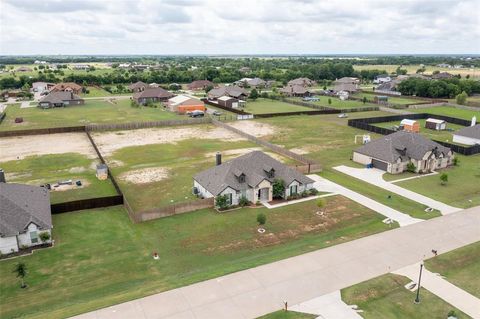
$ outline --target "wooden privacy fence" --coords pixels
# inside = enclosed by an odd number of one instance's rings
[[[303,165],[296,165],[291,168],[293,168],[299,172],[303,174],[310,174],[317,173],[322,171],[322,168],[320,164],[305,164]]]
[[[85,126],[72,126],[70,127],[65,127],[45,128],[21,130],[4,131],[0,131],[0,137],[6,137],[23,136],[34,135],[51,134],[62,133],[81,132],[85,132]]]
[[[204,124],[211,123],[211,119],[207,117],[203,118],[193,118],[178,120],[165,120],[159,121],[139,122],[123,123],[101,124],[90,124],[85,127],[87,131],[97,131],[120,130],[130,130],[146,128],[162,127],[175,126],[190,125],[199,124]]]
[[[161,218],[190,212],[201,209],[210,208],[214,208],[214,197],[206,199],[200,199],[192,201],[182,203],[174,204],[164,207],[152,209],[147,211],[142,211],[134,213],[134,222],[138,223]]]
[[[209,100],[205,98],[201,100],[206,104],[226,111],[227,111],[240,115],[251,115],[251,113],[229,107],[222,106]]]
[[[61,203],[51,204],[51,210],[52,214],[56,214],[88,209],[100,208],[114,206],[123,204],[123,195],[114,195],[110,196],[96,198],[92,198]]]
[[[318,110],[323,112],[316,114],[327,114],[344,113],[357,112],[378,111],[380,107],[367,107],[347,108],[341,109],[330,107],[324,106],[302,101],[293,100],[288,98],[282,97],[268,97],[274,100],[279,100],[283,102],[295,105],[302,106]],[[314,113],[310,113],[310,115],[317,115]]]

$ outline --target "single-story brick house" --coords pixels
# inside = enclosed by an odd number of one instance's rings
[[[280,89],[280,93],[286,96],[293,97],[308,97],[312,95],[311,91],[305,87],[301,85],[288,85]]]
[[[227,195],[229,204],[232,205],[238,205],[241,198],[244,197],[252,203],[273,201],[273,184],[276,179],[283,180],[285,185],[285,192],[282,197],[287,198],[292,195],[299,194],[312,188],[314,181],[308,177],[289,167],[260,151],[254,151],[223,163],[221,161],[221,155],[217,152],[217,165],[198,174],[194,178],[194,192],[205,198],[216,197],[220,195]]]
[[[187,85],[187,88],[190,90],[204,90],[209,87],[216,87],[216,85],[212,82],[208,80],[196,80]]]
[[[203,102],[197,99],[182,95],[178,95],[169,99],[167,102],[167,106],[170,111],[175,112],[180,114],[184,114],[188,112],[197,111],[201,111],[205,112],[206,108]]]
[[[367,143],[353,152],[353,161],[365,165],[371,165],[376,168],[380,169],[392,174],[398,174],[407,170],[408,163],[414,163],[416,173],[426,173],[434,171],[437,169],[445,168],[453,163],[454,155],[450,148],[448,148],[430,140],[417,133],[403,131],[399,131]]]
[[[70,105],[84,105],[84,99],[77,95],[72,92],[60,91],[56,92],[52,92],[40,100],[38,106],[42,108],[63,107]]]
[[[53,86],[50,90],[50,92],[60,92],[62,91],[67,92],[71,92],[75,94],[79,94],[82,93],[82,86],[79,85],[73,82],[66,82],[64,83],[59,83]]]
[[[308,78],[299,78],[291,80],[287,83],[287,86],[292,86],[299,85],[305,87],[307,87],[315,85],[316,83],[315,81]]]
[[[136,81],[138,82],[133,83],[128,86],[128,89],[135,93],[141,92],[150,87],[149,86],[149,85],[141,81]]]
[[[0,182],[0,253],[7,254],[19,251],[21,248],[34,246],[42,244],[40,237],[41,233],[45,232],[51,235],[52,223],[49,192],[46,188],[35,186]]]
[[[220,97],[224,96],[228,96],[239,99],[240,100],[246,100],[249,94],[248,93],[245,89],[234,85],[232,86],[225,86],[217,88],[215,88],[209,91],[207,95],[209,99],[217,99]]]
[[[133,100],[139,104],[143,105],[148,103],[163,102],[175,96],[174,94],[160,87],[154,88],[148,87],[144,89],[144,90],[133,95]]]
[[[463,128],[453,134],[453,141],[454,143],[458,143],[466,145],[472,145],[479,144],[480,146],[480,124],[476,124],[476,125],[468,127]]]

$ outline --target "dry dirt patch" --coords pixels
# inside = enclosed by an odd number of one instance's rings
[[[18,159],[23,159],[24,157],[36,155],[60,154],[67,153],[79,153],[87,156],[90,158],[95,158],[96,156],[95,152],[87,137],[84,133],[64,133],[60,134],[53,134],[26,136],[10,137],[0,138],[0,161],[8,161]]]
[[[160,167],[154,168],[147,168],[129,171],[122,174],[118,177],[123,180],[127,182],[137,184],[141,184],[161,181],[162,180],[168,177],[168,169]]]
[[[107,156],[119,149],[131,146],[139,146],[153,144],[174,144],[182,140],[195,139],[218,139],[232,141],[239,141],[244,139],[238,135],[225,129],[217,127],[212,127],[208,128],[199,126],[189,126],[191,127],[173,128],[152,128],[146,129],[130,130],[115,132],[96,133],[94,136],[95,142],[103,154]]]
[[[233,123],[229,123],[229,125],[251,135],[258,137],[270,135],[272,135],[277,132],[278,128],[274,126],[269,124],[258,122],[246,120],[242,120],[244,121],[237,121]]]

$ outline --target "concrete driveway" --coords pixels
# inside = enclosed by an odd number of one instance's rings
[[[315,181],[314,186],[317,190],[324,192],[326,191],[329,192],[342,195],[366,207],[367,207],[384,216],[398,222],[400,226],[404,226],[409,225],[423,221],[422,219],[413,218],[407,214],[398,211],[388,206],[382,204],[367,197],[317,175],[313,174],[307,176]]]
[[[169,319],[192,318],[196,319],[237,318],[243,319],[254,318],[281,309],[285,300],[292,306],[376,277],[421,261],[431,256],[431,249],[435,248],[441,254],[475,242],[480,240],[480,206],[456,213],[388,231],[301,255],[172,290],[101,309],[75,317],[79,319],[126,319],[134,318],[145,319],[156,318]]]
[[[385,181],[382,176],[386,172],[375,168],[370,169],[364,168],[355,168],[342,165],[333,168],[336,170],[366,182],[402,196],[415,201],[432,208],[439,210],[444,215],[460,211],[461,208],[454,207],[435,200],[425,196],[398,186],[390,182]]]

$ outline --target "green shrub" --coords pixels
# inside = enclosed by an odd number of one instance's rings
[[[312,188],[309,190],[311,196],[312,195],[317,195],[319,193],[317,189],[316,188]]]
[[[463,92],[457,95],[456,98],[456,103],[462,105],[466,104],[467,99],[468,95],[464,90]]]
[[[309,195],[308,191],[305,190],[300,194],[302,198],[308,197]]]
[[[51,239],[50,233],[46,232],[41,232],[39,235],[39,237],[42,242],[42,243],[46,242]]]
[[[407,165],[407,171],[413,173],[415,172],[416,168],[413,162],[409,162]]]
[[[273,197],[276,198],[280,198],[284,196],[285,192],[285,183],[283,180],[279,179],[275,179],[273,182],[272,187]]]
[[[446,185],[448,181],[448,174],[444,173],[443,172],[440,176],[441,185]]]
[[[249,205],[250,202],[248,200],[245,196],[242,196],[239,200],[239,205],[243,207]]]
[[[459,162],[460,162],[458,158],[456,157],[454,157],[453,160],[453,165],[455,166],[459,166]]]
[[[259,224],[260,225],[265,225],[266,221],[266,219],[267,219],[265,214],[263,213],[259,213],[257,216],[257,221]]]
[[[227,209],[230,205],[228,199],[229,199],[228,195],[218,195],[215,199],[216,206],[221,210]]]

